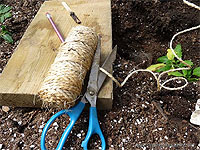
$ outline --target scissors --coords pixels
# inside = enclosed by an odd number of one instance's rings
[[[102,150],[106,150],[106,144],[105,139],[101,130],[98,119],[97,114],[96,102],[97,98],[98,92],[101,88],[106,78],[105,74],[101,72],[99,72],[100,62],[101,44],[101,40],[99,37],[97,47],[93,61],[88,83],[87,90],[79,103],[73,107],[69,109],[65,109],[60,111],[51,117],[45,126],[42,133],[41,138],[41,150],[46,150],[45,143],[45,138],[48,130],[50,126],[54,121],[55,119],[64,114],[67,114],[70,118],[70,122],[69,124],[63,133],[57,146],[56,150],[62,150],[63,147],[67,138],[71,131],[75,123],[79,117],[83,110],[85,106],[85,104],[89,102],[91,106],[89,110],[90,111],[89,118],[89,124],[88,131],[86,137],[82,143],[81,146],[82,146],[84,150],[87,150],[87,145],[91,136],[94,134],[98,134],[101,140]],[[102,68],[106,69],[107,71],[111,70],[111,66],[114,61],[116,57],[117,46],[115,46],[111,53],[106,59],[102,66]]]

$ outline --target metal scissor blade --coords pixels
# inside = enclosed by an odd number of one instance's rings
[[[109,55],[104,62],[102,66],[102,68],[109,72],[112,70],[112,64],[116,58],[117,48],[117,44],[113,49],[111,53]],[[102,72],[99,73],[98,82],[98,91],[100,90],[105,80],[107,75]]]
[[[100,61],[101,45],[101,39],[102,38],[98,37],[98,42],[97,47],[93,61],[90,73],[88,85],[86,93],[86,97],[87,99],[90,103],[93,108],[94,105],[94,107],[96,106],[96,102],[98,89],[98,83],[99,67]]]

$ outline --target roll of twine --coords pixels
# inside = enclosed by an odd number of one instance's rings
[[[93,58],[94,53],[96,49],[98,39],[97,35],[94,30],[88,27],[82,26],[77,26],[72,28],[67,37],[64,43],[62,43],[53,64],[52,64],[46,77],[38,93],[38,94],[41,99],[43,103],[43,107],[48,107],[46,108],[53,107],[64,108],[66,109],[74,105],[76,100],[81,93],[82,87],[87,71],[90,69]]]

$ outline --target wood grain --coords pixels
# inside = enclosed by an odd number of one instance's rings
[[[54,21],[62,34],[66,38],[68,33],[72,27],[77,25],[69,15],[60,2],[56,1],[46,1],[41,7],[37,14],[25,33],[18,46],[8,63],[0,77],[0,105],[14,106],[21,107],[41,107],[41,103],[38,99],[37,93],[43,81],[50,66],[53,62],[55,58],[57,50],[61,43],[48,20],[45,15],[47,11],[51,14]],[[77,15],[82,22],[82,25],[93,27],[98,33],[102,35],[102,49],[101,62],[104,61],[106,56],[111,52],[112,48],[112,38],[111,15],[111,4],[110,0],[67,0],[67,2],[71,8]],[[111,80],[107,79],[102,89],[99,94],[99,99],[97,104],[98,108],[103,109],[110,109],[112,106],[112,96],[113,86]]]

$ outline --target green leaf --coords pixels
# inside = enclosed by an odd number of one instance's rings
[[[184,77],[189,78],[191,77],[192,69],[188,69],[190,70],[182,70]]]
[[[184,60],[184,62],[185,62],[191,66],[193,66],[193,62],[189,60]],[[185,64],[181,63],[180,62],[179,67],[182,67],[187,66]]]
[[[167,58],[170,60],[174,60],[174,55],[171,49],[166,50],[168,51],[167,54]]]
[[[161,68],[156,70],[156,72],[161,72],[166,71],[171,69],[171,65],[167,65]]]
[[[9,43],[13,43],[13,41],[12,37],[8,34],[4,34],[0,36]]]
[[[190,82],[198,81],[200,79],[196,78],[188,78],[187,80]]]
[[[6,19],[12,16],[13,15],[9,12],[8,12],[4,14],[5,19]]]
[[[191,66],[193,66],[193,62],[189,60],[184,60],[184,62],[185,62]],[[184,66],[186,66],[185,63]]]
[[[190,60],[185,60],[186,63],[192,66],[193,64],[194,63]]]
[[[159,57],[157,60],[158,62],[165,63],[169,61],[170,60],[166,57],[168,56],[161,56],[163,57]]]
[[[182,49],[180,44],[179,44],[174,48],[176,49],[174,49],[176,53],[179,58],[182,58]]]
[[[190,77],[191,77],[192,73],[192,69],[188,70],[187,71],[187,76]]]
[[[147,68],[148,70],[155,71],[165,66],[165,64],[161,63],[160,64],[156,64],[152,65]]]
[[[2,32],[3,31],[7,29],[6,28],[3,24],[1,27]]]
[[[0,16],[0,22],[3,23],[5,19],[4,15]]]
[[[177,71],[173,72],[169,72],[168,75],[172,75],[178,77],[184,76],[183,75],[183,74]]]
[[[0,4],[0,10],[2,10],[4,6],[5,5]]]
[[[1,34],[11,34],[11,33],[7,31],[5,26],[3,24],[1,27]]]
[[[186,77],[188,73],[188,70],[182,70],[184,78],[185,77]]]
[[[193,75],[199,77],[200,77],[200,67],[198,67],[193,70]]]
[[[11,9],[11,7],[7,6],[9,7],[4,7],[4,8],[0,10],[0,14],[3,14],[10,11]]]

